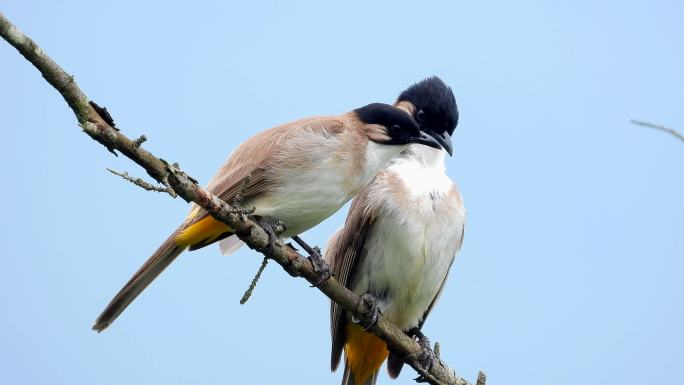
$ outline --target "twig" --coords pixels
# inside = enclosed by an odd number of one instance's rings
[[[146,140],[147,142],[147,137],[144,135],[142,135],[134,141],[134,144],[138,147],[140,147]]]
[[[252,294],[259,280],[261,275],[268,263],[268,258],[265,256],[260,267],[253,279],[248,288],[243,295],[240,301],[240,304],[243,305],[248,301]]]
[[[0,12],[0,35],[38,69],[46,80],[62,95],[76,116],[79,124],[89,136],[111,150],[117,150],[144,168],[150,176],[162,184],[167,184],[186,201],[195,203],[206,210],[216,219],[230,226],[238,237],[253,249],[259,250],[263,255],[275,261],[285,268],[295,269],[299,275],[311,283],[319,282],[321,276],[307,259],[280,241],[271,241],[266,231],[249,218],[244,218],[227,203],[203,189],[190,177],[175,165],[171,165],[147,151],[107,123],[89,104],[89,100],[76,84],[73,78],[59,66],[34,42],[20,31]],[[409,357],[421,350],[419,344],[400,329],[381,316],[369,331],[387,343],[389,349],[403,357]],[[366,322],[371,321],[366,315],[356,312],[360,298],[332,277],[319,284],[317,288],[359,320]],[[438,362],[427,373],[426,379],[430,384],[459,385],[470,385],[467,381],[457,375],[442,362]],[[418,360],[407,358],[405,362],[417,370],[422,369]]]
[[[633,124],[658,130],[660,130],[668,133],[680,139],[680,140],[684,142],[684,135],[673,129],[664,126],[651,123],[632,119],[632,120],[629,121]]]
[[[476,385],[485,385],[486,383],[487,376],[486,375],[483,371],[479,371],[477,379]]]
[[[133,184],[142,188],[148,191],[151,191],[170,194],[169,195],[175,199],[178,195],[172,189],[168,187],[164,187],[156,186],[146,181],[141,178],[135,178],[130,176],[127,172],[121,173],[113,169],[107,168],[108,171],[128,181]]]

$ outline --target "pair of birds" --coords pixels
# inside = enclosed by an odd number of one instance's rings
[[[225,201],[232,202],[238,193],[246,206],[255,208],[254,217],[266,227],[282,220],[287,228],[279,236],[283,238],[293,237],[317,225],[355,196],[343,227],[331,237],[325,256],[338,280],[358,295],[371,294],[382,315],[412,336],[421,337],[420,329],[440,294],[455,256],[462,244],[465,218],[465,212],[459,191],[445,172],[445,152],[452,154],[451,136],[458,122],[458,112],[453,92],[440,78],[430,77],[413,85],[402,92],[394,105],[373,103],[338,116],[306,118],[270,129],[253,136],[236,149],[210,182],[207,189]],[[222,254],[230,254],[243,245],[230,227],[214,219],[204,210],[194,204],[186,219],[133,276],[113,299],[94,323],[93,329],[99,332],[108,327],[133,300],[185,249],[193,250],[218,242]],[[331,303],[332,371],[336,370],[345,351],[345,369],[342,385],[375,385],[380,366],[387,358],[390,377],[398,376],[403,364],[402,359],[389,352],[384,342],[368,332],[337,304]]]

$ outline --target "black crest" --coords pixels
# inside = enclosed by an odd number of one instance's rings
[[[407,101],[413,104],[416,108],[415,117],[422,129],[426,129],[438,132],[442,132],[446,131],[451,135],[458,124],[459,114],[455,98],[451,88],[444,83],[441,79],[436,76],[431,76],[411,86],[402,92],[396,102]]]
[[[395,125],[399,125],[400,126],[408,131],[418,131],[419,129],[415,121],[405,111],[393,106],[381,103],[373,103],[355,110],[355,111],[361,120],[366,124],[378,124],[389,128]]]

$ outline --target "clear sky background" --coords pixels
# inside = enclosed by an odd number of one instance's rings
[[[426,324],[426,334],[441,344],[445,361],[471,381],[484,368],[491,384],[578,384],[679,383],[684,379],[684,225],[684,144],[668,134],[628,124],[635,117],[684,130],[684,3],[679,1],[467,2],[242,2],[36,1],[2,0],[0,10],[75,77],[85,93],[110,109],[118,126],[130,137],[147,134],[146,147],[206,183],[233,148],[260,130],[304,116],[340,113],[373,101],[392,102],[403,88],[431,74],[439,75],[454,88],[462,118],[454,136],[455,154],[447,160],[448,173],[461,187],[468,213],[465,241],[441,301]],[[248,248],[224,258],[215,246],[181,256],[104,334],[93,333],[89,326],[112,296],[186,214],[187,204],[130,185],[105,171],[109,167],[144,176],[144,172],[123,157],[115,158],[81,132],[65,102],[14,49],[0,40],[0,199],[4,204],[0,243],[0,382],[4,384],[339,384],[342,373],[329,373],[328,300],[301,280],[293,280],[275,265],[269,265],[252,299],[242,307],[238,302],[262,259]],[[321,245],[344,220],[346,208],[305,235],[308,241]],[[393,383],[382,370],[380,384],[413,384],[411,369]]]

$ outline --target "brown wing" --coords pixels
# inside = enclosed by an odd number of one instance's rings
[[[247,201],[267,191],[270,183],[269,174],[273,169],[274,165],[273,159],[276,154],[288,153],[288,143],[290,139],[299,135],[313,131],[320,131],[321,135],[332,135],[340,133],[343,128],[343,124],[341,120],[329,117],[315,117],[300,120],[273,128],[259,133],[250,138],[237,148],[208,184],[207,190],[228,203],[232,203],[239,192],[243,191],[243,199]],[[197,222],[208,215],[206,211],[194,206],[197,211],[192,222]]]
[[[326,253],[326,258],[331,265],[333,272],[340,283],[349,288],[357,266],[363,257],[365,242],[372,228],[375,214],[371,208],[367,207],[368,201],[367,196],[370,189],[366,188],[354,199],[344,226],[334,237]],[[346,339],[345,331],[346,321],[346,311],[334,302],[331,302],[330,320],[332,341],[331,362],[331,370],[336,370],[340,362]]]

